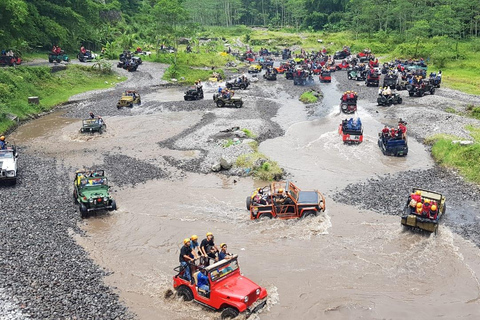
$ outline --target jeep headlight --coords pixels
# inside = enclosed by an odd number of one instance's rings
[[[108,197],[104,197],[103,200],[103,201],[107,202],[108,201]]]
[[[89,202],[92,203],[93,203],[93,199],[91,198],[89,198]]]
[[[15,175],[15,171],[13,170],[9,170],[11,171],[7,171],[6,174],[7,177],[14,177]]]
[[[248,296],[245,296],[243,300],[246,304],[247,303],[249,299]]]
[[[261,291],[258,287],[256,290],[256,295],[259,295]]]

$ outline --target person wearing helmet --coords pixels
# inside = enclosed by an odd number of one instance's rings
[[[0,150],[2,149],[6,149],[6,143],[5,138],[4,136],[0,136]]]
[[[193,256],[194,254],[195,259],[197,259],[199,258],[201,254],[198,241],[198,236],[196,235],[192,235],[190,239],[190,240],[191,245],[190,246],[192,250]]]
[[[207,238],[203,239],[200,245],[200,249],[203,259],[203,264],[207,267],[210,263],[210,259],[216,260],[216,253],[219,251],[214,242],[214,237],[212,233],[211,232],[207,232],[206,237]]]
[[[219,261],[225,259],[231,259],[232,255],[226,251],[227,249],[227,245],[226,243],[222,243],[220,246],[220,251],[218,255],[218,259]]]
[[[416,213],[417,215],[421,215],[423,210],[423,205],[420,201],[418,204],[417,202],[416,209]]]
[[[186,238],[183,241],[184,245],[182,247],[180,251],[179,261],[181,265],[184,269],[185,270],[184,275],[184,279],[188,281],[192,281],[191,274],[190,265],[194,263],[195,260],[192,251],[191,246],[190,239]]]
[[[423,205],[422,216],[427,217],[428,217],[429,214],[431,209],[430,199],[425,199]]]
[[[430,207],[430,211],[428,216],[430,220],[431,219],[436,220],[437,218],[438,213],[437,206],[438,205],[434,204]]]

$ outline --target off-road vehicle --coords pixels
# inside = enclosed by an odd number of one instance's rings
[[[79,170],[75,172],[74,183],[73,181],[74,187],[73,194],[74,202],[78,204],[80,212],[82,218],[86,218],[90,212],[101,210],[107,210],[112,211],[117,209],[115,200],[111,196],[109,192],[110,187],[109,187],[107,178],[105,177],[104,170],[95,170],[91,171],[83,170]]]
[[[242,98],[234,98],[236,97],[226,98],[224,97],[220,94],[214,94],[213,97],[214,102],[216,103],[217,107],[221,108],[224,107],[231,107],[240,108],[243,106],[243,102]]]
[[[137,91],[133,90],[126,90],[122,95],[121,99],[118,101],[117,105],[117,109],[119,109],[123,107],[127,107],[132,108],[134,103],[135,104],[140,105],[141,103],[141,97],[139,93]]]
[[[0,150],[0,182],[4,181],[14,184],[16,183],[17,175],[17,169],[18,171],[17,162],[18,154],[14,145],[9,145],[4,149]]]

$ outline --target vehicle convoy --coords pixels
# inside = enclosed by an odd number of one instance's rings
[[[201,87],[193,86],[190,88],[186,90],[188,91],[185,91],[184,98],[185,101],[195,100],[199,100],[204,98],[203,88]]]
[[[306,191],[302,191],[291,182],[288,181],[272,182],[271,185],[256,189],[246,200],[246,206],[250,213],[250,218],[253,219],[277,217],[281,219],[286,219],[301,218],[309,216],[315,216],[321,211],[325,211],[325,198],[318,190]]]
[[[339,126],[338,132],[342,137],[343,142],[346,144],[358,144],[363,142],[363,127],[360,118],[355,119],[351,118],[349,119],[342,120],[342,122]]]
[[[122,96],[120,99],[117,103],[117,109],[119,109],[123,107],[127,107],[132,108],[134,103],[135,104],[140,105],[141,103],[141,97],[139,93],[135,90],[126,90],[123,94],[122,92]]]
[[[18,167],[17,164],[18,154],[14,145],[9,145],[4,149],[0,149],[0,182],[4,181],[12,184],[16,183]]]
[[[411,194],[408,199],[404,209],[404,212],[401,217],[401,224],[406,227],[415,230],[422,230],[437,233],[439,221],[446,211],[446,197],[437,192],[417,188],[413,188]]]
[[[88,217],[88,214],[93,211],[106,210],[112,211],[117,209],[115,200],[111,196],[109,192],[110,187],[109,187],[107,178],[105,177],[104,170],[96,170],[92,171],[82,170],[77,170],[75,173],[73,194],[74,202],[78,204],[82,219]]]
[[[213,97],[214,102],[216,103],[217,107],[221,108],[224,107],[231,107],[240,108],[243,106],[243,102],[242,98],[238,98],[232,97],[228,98],[223,96],[220,94],[214,94]]]
[[[238,263],[238,255],[233,255],[232,258],[221,260],[204,268],[199,266],[190,265],[193,281],[191,282],[184,278],[185,268],[181,266],[174,268],[177,273],[173,278],[173,286],[176,291],[178,296],[182,297],[184,301],[194,301],[213,310],[221,311],[221,319],[231,319],[236,317],[241,314],[248,316],[258,311],[266,305],[267,297],[267,292],[265,288],[259,286],[241,273]],[[198,285],[198,276],[201,271],[208,277],[208,290],[204,287],[200,288]]]
[[[90,119],[86,119],[82,120],[82,126],[80,130],[81,133],[93,133],[97,132],[101,134],[106,130],[106,125],[102,118],[88,118]]]

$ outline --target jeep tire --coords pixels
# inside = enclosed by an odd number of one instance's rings
[[[180,286],[177,291],[177,295],[182,298],[183,298],[183,300],[188,302],[189,301],[193,300],[193,294],[191,290],[187,287],[185,286]]]
[[[109,211],[113,211],[117,210],[116,200],[115,202],[115,200],[111,200],[111,209],[110,207]]]
[[[227,307],[222,311],[221,318],[222,320],[225,319],[232,319],[238,316],[239,315],[239,311],[236,309],[232,307]]]
[[[247,196],[246,201],[246,206],[247,210],[250,210],[251,206],[251,197],[249,196]]]
[[[88,216],[88,211],[86,206],[82,203],[81,203],[79,208],[80,210],[81,218],[87,218]]]

